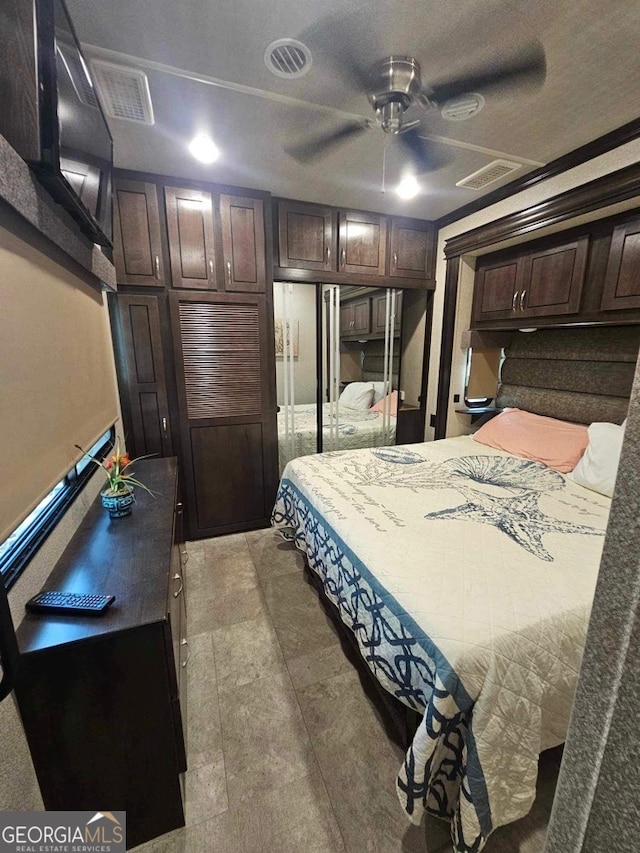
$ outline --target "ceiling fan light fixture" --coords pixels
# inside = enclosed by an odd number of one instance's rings
[[[471,118],[483,109],[485,102],[484,97],[478,93],[470,93],[462,96],[450,99],[444,102],[441,107],[441,115],[444,119],[452,121],[463,121]]]
[[[205,134],[198,134],[193,138],[189,144],[189,150],[193,157],[204,164],[210,164],[214,162],[218,159],[220,153],[218,148],[210,137]]]
[[[404,200],[409,200],[418,195],[421,190],[420,185],[415,175],[411,174],[407,174],[402,177],[400,182],[396,188],[396,192],[399,197]]]

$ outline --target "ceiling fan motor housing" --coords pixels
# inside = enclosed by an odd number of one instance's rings
[[[411,104],[421,88],[421,76],[419,63],[413,57],[399,56],[390,56],[376,65],[371,73],[372,90],[369,96],[374,108],[380,117],[382,128],[385,132],[395,134],[399,133],[402,127],[402,117],[404,112]]]

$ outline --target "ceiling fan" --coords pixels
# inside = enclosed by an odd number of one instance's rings
[[[541,86],[546,76],[546,62],[544,49],[540,43],[533,42],[518,49],[502,61],[487,63],[470,71],[461,77],[436,81],[425,86],[422,81],[420,65],[414,57],[392,55],[380,61],[369,72],[353,66],[348,67],[349,76],[367,96],[375,113],[375,119],[349,122],[338,128],[301,141],[285,149],[293,157],[300,162],[305,163],[318,159],[340,144],[378,126],[383,132],[397,137],[409,156],[416,173],[432,171],[445,164],[444,156],[434,143],[420,135],[424,131],[421,118],[408,120],[406,114],[410,107],[418,107],[427,110],[442,107],[446,102],[473,93],[499,93],[516,86]]]

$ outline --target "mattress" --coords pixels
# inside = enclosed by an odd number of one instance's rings
[[[390,428],[387,433],[383,428],[383,417],[382,413],[352,409],[344,406],[339,407],[337,420],[331,414],[329,402],[323,405],[323,447],[328,450],[341,450],[383,446],[395,442],[396,417],[390,416]],[[284,406],[278,414],[278,433],[280,474],[292,459],[317,453],[317,409],[315,404],[303,404],[294,406],[294,434],[287,439],[286,432],[286,420]],[[337,429],[331,430],[331,423],[337,423]],[[291,431],[291,414],[288,427]]]
[[[410,820],[419,822],[424,811],[450,820],[454,849],[463,853],[481,850],[493,829],[526,815],[534,800],[539,752],[562,743],[566,735],[596,581],[610,501],[540,464],[480,445],[467,436],[424,444],[325,454],[292,461],[283,472],[272,519],[304,552],[346,625],[355,633],[363,656],[379,683],[400,701],[424,714],[396,781],[399,798]]]

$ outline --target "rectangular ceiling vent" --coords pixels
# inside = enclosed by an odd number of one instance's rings
[[[507,175],[521,168],[522,164],[511,161],[499,159],[492,162],[456,183],[456,186],[478,191],[495,182]]]
[[[94,73],[95,83],[99,93],[102,105],[107,115],[112,118],[153,125],[154,118],[147,76],[143,71],[96,59],[92,59],[91,64]]]

